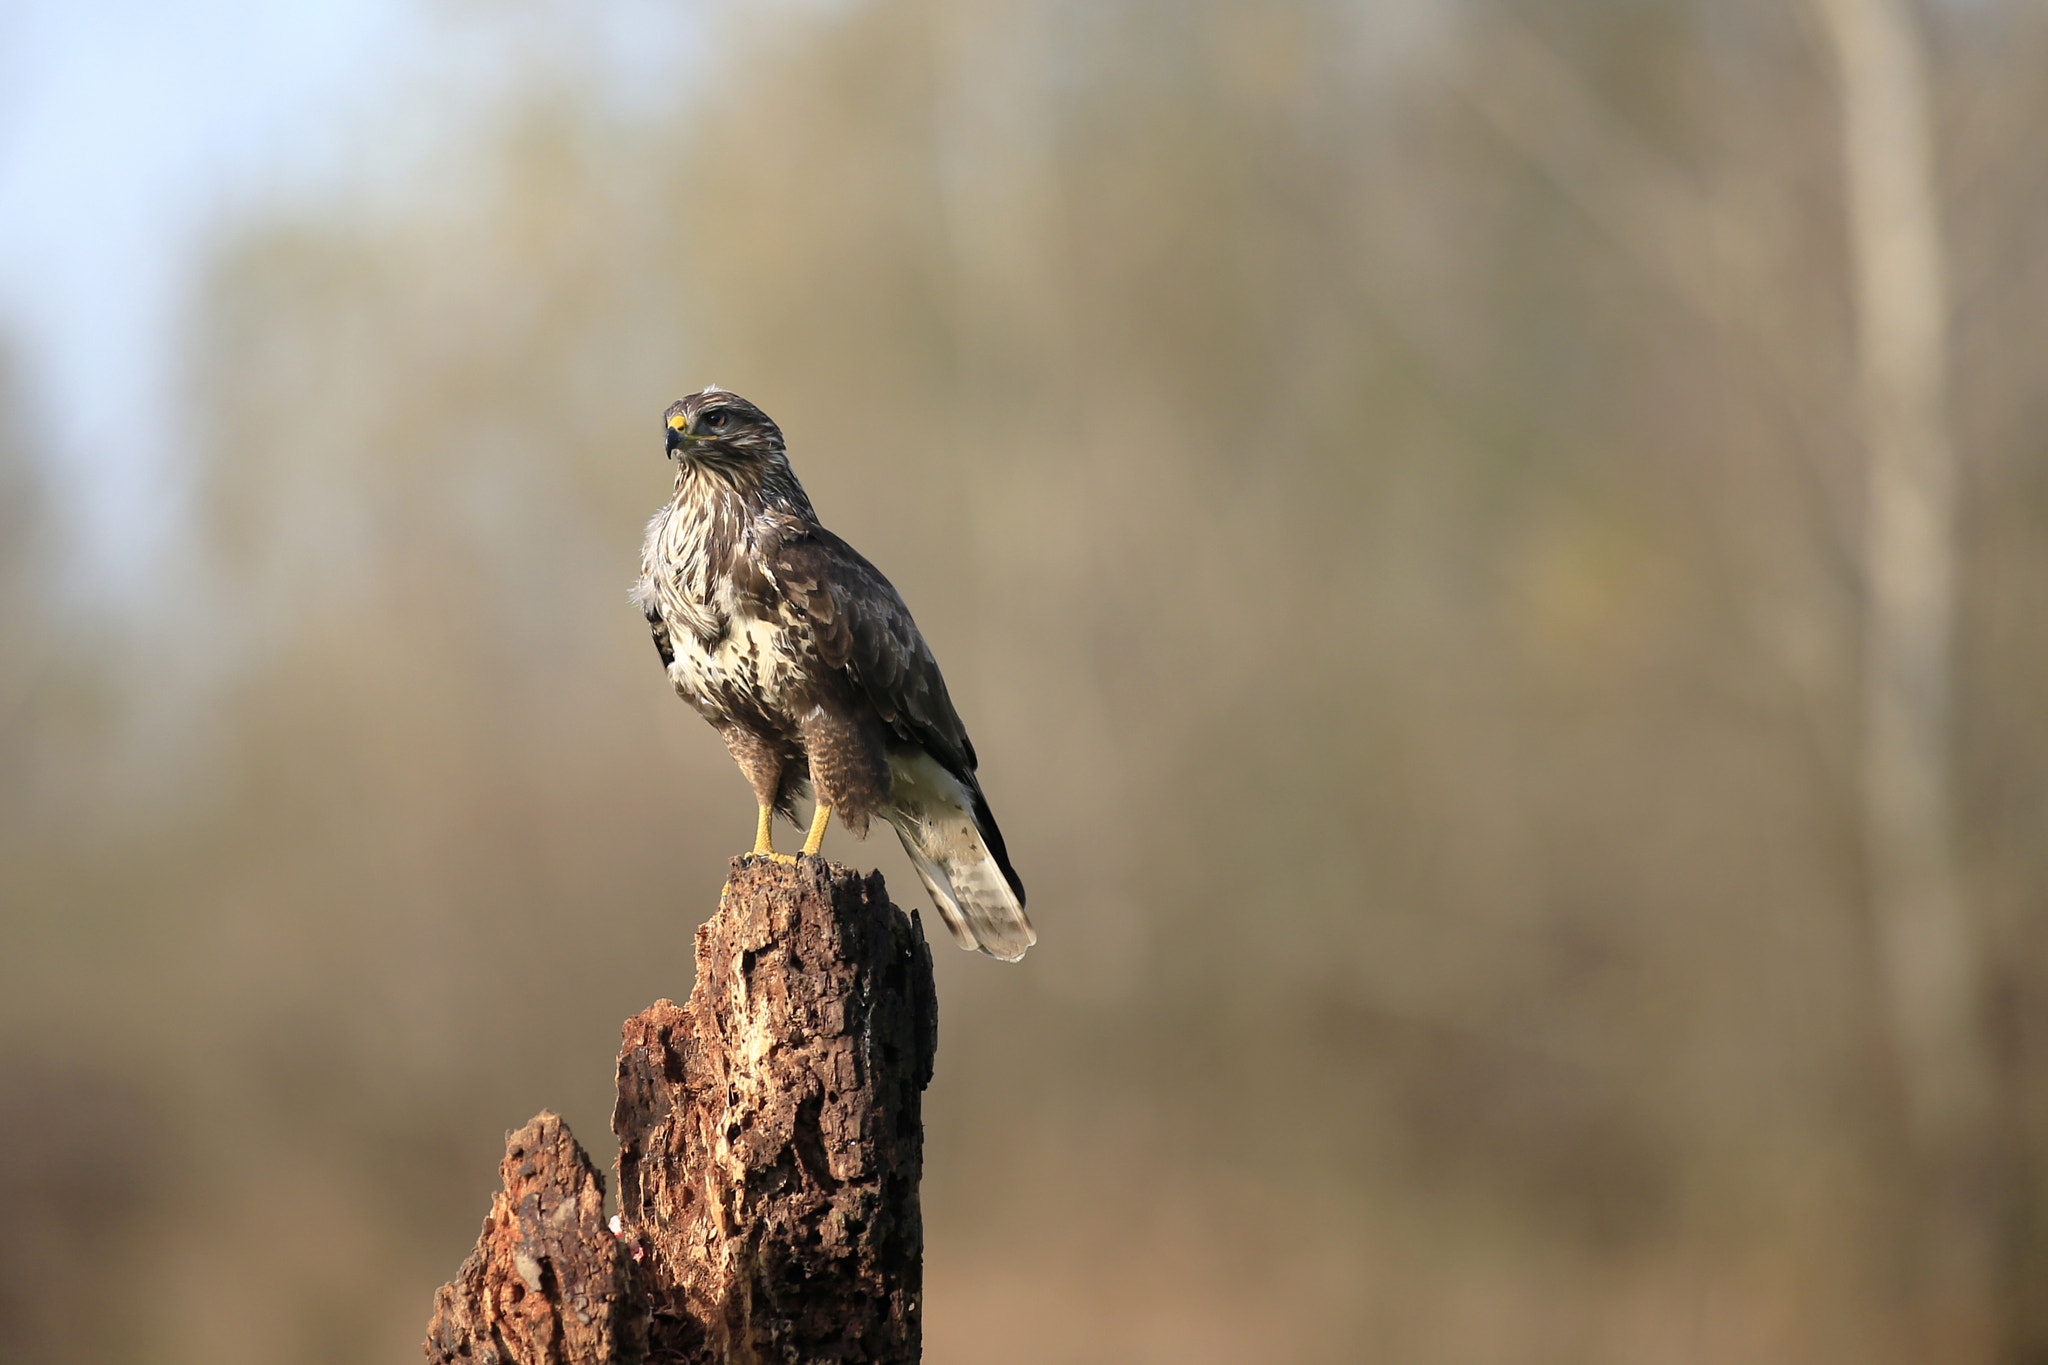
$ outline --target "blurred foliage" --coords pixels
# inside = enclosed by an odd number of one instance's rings
[[[50,617],[24,435],[0,446],[4,886],[10,906],[0,1090],[39,1219],[115,1249],[51,1263],[51,1302],[147,1248],[136,1315],[70,1335],[21,1295],[0,1300],[27,1360],[364,1361],[406,1353],[488,1204],[501,1132],[552,1106],[603,1159],[616,1021],[689,985],[691,934],[752,827],[748,794],[711,733],[668,692],[626,593],[643,520],[668,494],[658,415],[675,395],[716,380],[775,414],[822,516],[895,579],[947,668],[1043,935],[1021,969],[942,954],[943,1043],[928,1112],[929,1335],[933,1360],[1960,1360],[2041,1350],[2042,1059],[2048,794],[2048,473],[2040,449],[2048,26],[2018,3],[1944,8],[1934,35],[1959,302],[1956,423],[1968,456],[1959,766],[1971,889],[1996,941],[2007,1167],[1984,1174],[2003,1239],[1981,1294],[1919,1285],[1907,1242],[1913,1176],[1877,1006],[1854,840],[1855,455],[1834,112],[1825,57],[1793,8],[1654,0],[1379,6],[1298,0],[880,0],[719,11],[671,112],[608,118],[535,52],[529,95],[406,194],[256,215],[224,231],[190,352],[207,456],[186,562],[89,621]],[[894,847],[833,834],[828,853],[882,865],[907,906],[917,886]],[[128,1181],[65,1196],[78,1161]]]

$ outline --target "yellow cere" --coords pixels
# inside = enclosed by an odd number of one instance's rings
[[[684,414],[677,414],[669,418],[668,425],[672,428],[680,430],[684,429],[687,425],[687,420]]]

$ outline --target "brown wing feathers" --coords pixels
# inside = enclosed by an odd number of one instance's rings
[[[954,707],[935,659],[901,597],[882,573],[842,539],[822,528],[810,527],[786,540],[769,560],[778,586],[808,617],[820,657],[828,666],[842,670],[899,740],[922,748],[963,783],[973,798],[975,821],[993,857],[1021,905],[1025,889],[1009,860],[1004,840],[978,783],[974,748]]]
[[[962,723],[952,705],[937,664],[902,599],[885,577],[846,543],[828,531],[813,529],[784,543],[771,561],[777,584],[808,617],[822,662],[844,672],[900,740],[921,746],[964,782],[973,783],[976,759]]]

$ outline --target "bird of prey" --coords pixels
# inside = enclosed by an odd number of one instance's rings
[[[665,414],[667,453],[678,464],[673,498],[649,523],[635,597],[675,690],[717,730],[757,797],[759,813],[754,855],[787,860],[772,849],[771,822],[777,812],[796,823],[795,800],[814,797],[816,810],[802,854],[816,854],[832,812],[859,838],[876,815],[893,826],[942,917],[960,946],[1014,962],[1037,940],[1024,908],[1025,892],[976,777],[977,758],[932,654],[895,587],[859,553],[821,525],[787,458],[782,431],[759,407],[716,385],[674,403]]]

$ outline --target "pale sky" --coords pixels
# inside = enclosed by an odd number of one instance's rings
[[[657,101],[676,76],[699,5],[690,0],[513,0],[488,6],[431,0],[12,0],[0,9],[0,336],[13,351],[33,430],[53,465],[78,573],[143,571],[177,524],[192,463],[178,361],[188,304],[213,228],[244,212],[330,193],[406,168],[434,138],[451,136],[535,59],[601,67],[606,99]]]

